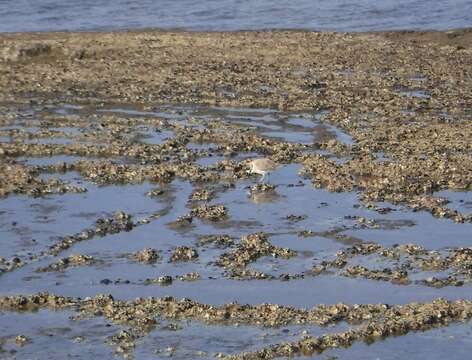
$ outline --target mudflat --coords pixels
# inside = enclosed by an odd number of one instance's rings
[[[317,33],[304,31],[194,32],[152,30],[102,33],[24,33],[0,35],[0,230],[3,237],[0,246],[0,355],[48,358],[54,339],[54,356],[146,357],[267,359],[295,355],[364,358],[368,354],[380,357],[392,351],[404,357],[458,355],[471,344],[458,341],[469,331],[472,314],[470,287],[472,280],[472,198],[472,30],[464,29],[442,32]],[[255,185],[257,178],[248,173],[252,158],[268,158],[281,166],[270,175],[271,183]],[[368,348],[361,345],[408,333]],[[420,352],[409,352],[413,340]]]

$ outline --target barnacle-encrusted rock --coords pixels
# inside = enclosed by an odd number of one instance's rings
[[[268,240],[266,233],[255,233],[243,237],[237,247],[233,251],[222,254],[217,261],[216,264],[230,271],[230,275],[233,277],[254,277],[254,273],[245,269],[248,264],[255,261],[261,257],[266,256],[289,258],[297,255],[296,251],[288,248],[282,248],[274,246]]]
[[[449,270],[452,274],[445,278],[429,277],[415,281],[414,283],[434,287],[459,286],[472,281],[472,248],[458,248],[440,252],[428,250],[415,244],[406,244],[385,248],[378,244],[371,243],[357,245],[343,249],[337,252],[334,260],[324,260],[317,264],[311,269],[310,274],[315,276],[333,269],[344,269],[339,275],[351,277],[362,277],[373,280],[388,281],[396,284],[407,285],[411,283],[408,277],[408,272],[437,271]],[[382,269],[370,269],[366,266],[356,265],[348,266],[351,259],[360,256],[376,256],[378,261],[393,261],[394,265],[387,266]]]
[[[439,299],[431,303],[417,303],[400,306],[385,308],[379,318],[375,316],[370,320],[358,328],[339,333],[328,334],[317,337],[307,336],[300,340],[291,342],[272,345],[256,351],[227,356],[223,357],[228,360],[257,359],[270,359],[300,355],[310,356],[315,353],[320,353],[330,348],[349,347],[356,341],[366,341],[370,342],[377,341],[389,336],[396,336],[414,331],[424,331],[435,327],[448,325],[452,321],[459,321],[472,318],[472,307],[469,301],[450,302],[443,299]]]
[[[13,193],[26,194],[32,196],[43,196],[49,194],[61,194],[70,192],[77,193],[82,193],[88,190],[85,188],[72,185],[58,179],[42,180],[36,177],[34,171],[30,168],[21,165],[13,164],[2,164],[0,159],[0,198]]]
[[[33,311],[44,308],[59,309],[76,309],[80,316],[103,316],[116,323],[130,326],[131,328],[142,332],[150,329],[156,323],[155,318],[161,316],[171,319],[191,319],[214,323],[240,323],[276,327],[292,324],[308,324],[327,325],[343,321],[361,325],[352,332],[356,340],[374,339],[383,336],[404,334],[410,331],[425,330],[435,326],[446,325],[453,321],[465,320],[472,317],[472,302],[467,300],[448,301],[440,298],[429,303],[414,303],[403,305],[368,304],[354,305],[339,304],[331,305],[319,305],[309,309],[302,309],[274,304],[244,305],[233,303],[216,306],[199,303],[190,299],[176,299],[172,297],[154,298],[139,298],[129,301],[115,300],[112,296],[98,295],[92,298],[68,298],[45,293],[23,296],[0,297],[0,311]],[[130,340],[136,335],[127,330],[125,334],[118,334],[116,341],[120,338]]]
[[[447,286],[460,286],[464,285],[464,281],[460,280],[453,276],[449,276],[444,278],[429,277],[425,279],[417,281],[419,282],[417,283],[424,285],[437,288],[441,288]]]
[[[168,226],[175,229],[183,228],[187,227],[191,225],[193,221],[193,216],[189,214],[188,214],[181,216],[174,221],[168,223]]]
[[[94,262],[94,258],[92,256],[79,254],[74,254],[64,258],[60,259],[60,260],[45,267],[39,268],[35,271],[39,272],[56,271],[61,271],[66,269],[70,267],[73,267],[92,264]]]
[[[342,166],[320,155],[312,155],[304,160],[303,164],[304,166],[300,172],[300,175],[311,178],[315,186],[320,187],[325,187],[329,190],[338,192],[347,191],[351,191],[355,185],[354,179],[350,172]]]
[[[204,204],[191,210],[190,215],[203,219],[214,221],[219,221],[227,217],[228,215],[226,207],[222,205],[210,205]]]
[[[158,284],[163,286],[167,286],[172,284],[173,280],[172,276],[168,275],[165,275],[161,276],[157,277],[159,278],[146,279],[143,283],[147,285],[152,284]]]
[[[24,346],[25,345],[30,341],[29,338],[24,335],[20,334],[15,337],[15,343],[20,346]]]
[[[146,193],[147,196],[152,197],[156,197],[161,195],[164,194],[164,190],[163,190],[159,188],[158,189],[154,189]]]
[[[177,276],[178,279],[182,281],[195,281],[199,279],[200,279],[200,274],[196,272],[192,272],[186,274]]]
[[[103,237],[109,234],[113,234],[125,231],[130,231],[135,226],[130,215],[118,210],[113,217],[107,218],[100,218],[97,220],[94,228],[87,229],[74,235],[64,237],[59,241],[50,247],[50,252],[55,255],[69,248],[75,243],[91,239],[95,236]]]
[[[132,256],[135,260],[144,263],[152,264],[159,260],[160,256],[157,250],[150,248],[145,248],[145,249],[135,252]]]
[[[190,247],[184,246],[180,246],[175,249],[170,259],[171,262],[186,261],[194,260],[195,259],[199,257],[198,252],[194,249]]]
[[[369,279],[387,281],[393,282],[393,283],[406,285],[410,283],[410,281],[408,278],[408,273],[405,271],[393,271],[389,268],[385,268],[381,270],[370,270],[365,267],[357,265],[346,268],[344,275],[352,277],[363,277]]]
[[[8,260],[1,258],[0,263],[0,275],[5,272],[9,272],[14,270],[20,268],[26,264],[26,262],[19,257],[15,256]]]
[[[212,199],[213,195],[213,193],[207,189],[199,189],[192,192],[190,200],[193,201],[209,201]]]
[[[307,218],[307,215],[300,215],[290,214],[286,216],[287,221],[296,222],[304,220]]]
[[[120,332],[110,338],[111,343],[116,345],[116,351],[119,353],[126,353],[131,351],[135,346],[135,341],[137,338],[137,336],[126,330],[121,330]]]
[[[210,235],[200,236],[198,239],[198,245],[200,246],[204,246],[209,244],[213,244],[219,247],[228,247],[234,245],[234,241],[232,237],[226,234],[222,235]]]

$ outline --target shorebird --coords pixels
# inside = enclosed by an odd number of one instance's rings
[[[250,173],[254,173],[262,175],[260,182],[264,182],[266,175],[269,176],[270,172],[276,170],[279,165],[275,162],[270,159],[266,158],[261,158],[257,159],[251,160],[249,164],[250,168],[248,172]]]

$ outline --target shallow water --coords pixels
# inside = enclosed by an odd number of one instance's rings
[[[452,209],[462,212],[472,212],[472,192],[456,191],[445,190],[445,191],[436,192],[435,195],[436,196],[447,199],[449,202],[448,206]]]
[[[326,351],[325,356],[332,356],[340,360],[383,359],[381,360],[410,359],[422,359],[439,360],[444,359],[459,360],[464,359],[469,357],[472,350],[472,343],[470,335],[472,334],[472,328],[470,324],[456,324],[446,328],[436,329],[423,333],[412,333],[404,336],[391,338],[373,344],[357,343],[347,350],[339,349]]]
[[[348,2],[339,0],[331,1],[319,1],[298,0],[287,2],[279,0],[265,0],[251,1],[247,0],[203,1],[188,0],[178,1],[163,0],[159,1],[144,0],[139,2],[103,0],[99,1],[49,0],[30,1],[26,0],[2,0],[0,10],[0,32],[76,30],[105,30],[132,29],[153,27],[170,29],[179,28],[200,30],[281,29],[279,28],[347,31],[371,31],[397,29],[447,29],[464,27],[472,25],[472,14],[470,0],[424,1],[401,0],[397,1],[387,1],[359,0]]]
[[[0,254],[5,257],[39,254],[65,235],[71,235],[93,226],[98,218],[112,216],[117,210],[132,214],[135,221],[159,212],[158,217],[129,231],[78,242],[57,256],[40,256],[23,267],[0,276],[1,295],[28,294],[45,291],[67,296],[82,297],[108,293],[119,299],[153,296],[187,297],[204,303],[218,305],[234,301],[253,304],[272,303],[305,307],[342,302],[403,304],[418,301],[430,301],[436,298],[462,299],[470,297],[470,284],[437,288],[417,284],[399,285],[384,281],[345,277],[335,271],[312,277],[308,272],[316,264],[333,258],[338,251],[360,243],[375,242],[387,247],[397,244],[415,243],[431,250],[441,250],[452,247],[470,246],[471,223],[457,224],[450,220],[434,218],[431,214],[385,203],[377,206],[391,208],[390,212],[380,213],[363,205],[356,192],[334,193],[313,187],[310,181],[298,176],[301,164],[282,165],[269,179],[276,187],[273,193],[250,193],[248,188],[256,182],[256,177],[236,181],[233,188],[212,184],[215,195],[209,204],[224,204],[228,211],[228,218],[216,223],[195,219],[189,227],[175,228],[170,224],[193,208],[189,200],[193,190],[202,186],[178,178],[166,186],[149,183],[99,186],[82,178],[78,172],[42,172],[39,176],[44,180],[56,178],[87,188],[87,193],[54,195],[37,198],[14,194],[0,200]],[[68,312],[41,311],[33,314],[0,313],[0,329],[6,352],[16,350],[19,357],[48,358],[50,333],[54,339],[54,357],[112,357],[113,350],[104,343],[119,328],[100,318],[71,322]],[[234,353],[261,348],[269,344],[299,339],[303,329],[314,335],[348,329],[344,323],[334,328],[292,326],[286,331],[248,326],[209,326],[193,321],[180,321],[177,331],[163,330],[167,322],[160,320],[159,327],[137,343],[135,351],[136,358],[165,358],[171,352],[178,358],[213,357],[216,352]],[[189,126],[199,126],[216,117],[228,123],[243,123],[264,136],[273,136],[267,128],[283,135],[284,140],[299,143],[309,136],[312,142],[327,136],[349,144],[355,141],[342,130],[321,123],[318,114],[286,114],[271,110],[188,107],[145,110],[110,106],[111,112],[127,117],[152,118],[162,116],[176,124],[186,124],[188,114],[196,121]],[[228,233],[236,242],[244,235],[265,231],[272,245],[296,250],[298,255],[289,259],[265,256],[250,264],[249,268],[274,276],[272,280],[239,280],[232,278],[215,263],[222,254],[236,249],[198,244],[199,236]],[[469,324],[386,340],[373,345],[357,344],[350,349],[331,351],[340,358],[388,358],[392,352],[419,359],[433,353],[426,346],[427,342],[434,348],[470,348],[470,343],[458,338],[471,332]],[[229,157],[218,150],[218,143],[189,144],[187,148],[205,154],[195,160],[201,166],[214,166],[219,160],[239,160],[263,155],[243,152]],[[35,271],[71,254],[92,255],[96,262],[59,271],[41,272]],[[130,136],[138,141],[160,144],[175,135],[170,131],[156,131],[152,126],[138,126],[130,131]],[[48,157],[21,157],[15,159],[31,166],[54,164],[60,162],[73,163],[83,157],[59,155]],[[194,261],[175,263],[169,261],[174,248],[185,245],[196,248],[200,256]],[[131,259],[130,254],[148,247],[158,249],[161,258],[154,264],[143,264]],[[451,207],[466,211],[470,200],[470,192],[457,193],[446,191],[435,194],[451,199]],[[50,109],[66,116],[107,113],[91,108],[70,106]],[[377,269],[389,263],[372,256],[355,259],[350,263]],[[146,280],[168,274],[175,279],[169,286],[149,284]],[[20,348],[10,340],[20,333],[32,337],[33,342]],[[195,281],[182,281],[177,276],[197,271],[201,278]],[[412,271],[411,278],[415,280],[438,274]],[[303,274],[302,278],[286,281],[278,277],[283,274]],[[164,192],[152,198],[146,194],[157,187]],[[414,355],[407,350],[413,342],[420,344]],[[456,340],[445,341],[441,331],[454,336]],[[371,220],[375,226],[366,225],[358,219]],[[311,236],[300,236],[302,231],[313,231]]]
[[[99,357],[104,358],[110,358],[110,350],[102,340],[116,332],[116,327],[111,326],[96,318],[79,321],[74,321],[69,318],[75,313],[69,311],[57,312],[45,310],[33,313],[13,313],[3,314],[0,324],[0,341],[5,342],[0,358],[5,359],[19,358],[26,359],[56,359],[69,357],[83,359]],[[23,347],[16,345],[14,339],[20,332],[32,340]]]

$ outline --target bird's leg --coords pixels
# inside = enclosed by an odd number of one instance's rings
[[[266,173],[264,172],[259,182],[262,183],[263,183],[265,179]]]

